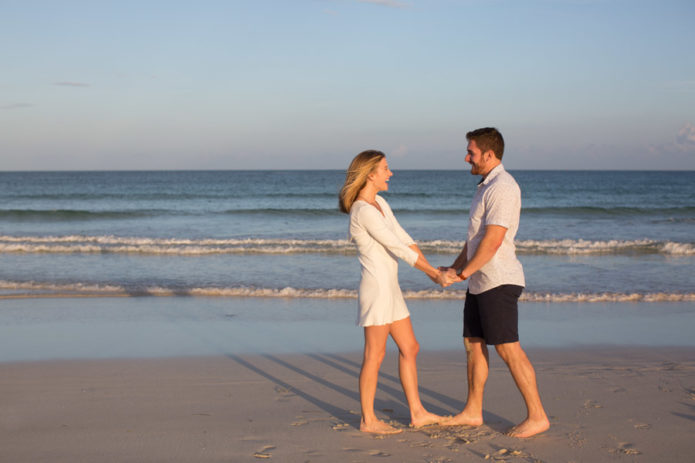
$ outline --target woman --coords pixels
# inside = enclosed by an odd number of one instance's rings
[[[394,434],[402,431],[378,419],[373,411],[379,369],[385,354],[387,338],[390,334],[399,348],[399,374],[410,410],[412,426],[418,427],[439,422],[444,418],[427,411],[420,401],[417,382],[416,357],[419,347],[415,337],[407,308],[398,283],[396,256],[425,273],[434,281],[444,286],[451,284],[451,277],[430,265],[416,244],[399,224],[386,201],[376,193],[388,190],[388,181],[393,174],[389,169],[384,153],[372,149],[358,154],[353,160],[346,175],[345,183],[340,192],[339,201],[340,210],[350,215],[349,235],[351,240],[356,243],[361,267],[361,280],[359,288],[359,306],[358,325],[364,327],[365,347],[359,382],[362,417],[360,431],[381,434]]]

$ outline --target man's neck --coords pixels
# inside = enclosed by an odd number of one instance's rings
[[[501,164],[501,161],[499,160],[495,161],[483,175],[482,173],[482,179],[485,180],[491,171]]]

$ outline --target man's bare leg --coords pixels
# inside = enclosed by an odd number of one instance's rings
[[[427,411],[421,402],[418,389],[418,384],[416,358],[419,351],[419,345],[415,337],[410,317],[391,323],[390,333],[399,348],[399,374],[402,386],[409,406],[411,418],[411,425],[415,427],[421,427],[441,422],[445,418]]]
[[[505,361],[526,404],[527,410],[527,419],[515,426],[509,431],[509,435],[515,437],[526,438],[544,432],[549,428],[550,424],[542,404],[538,390],[534,368],[518,342],[502,344],[495,346],[497,351],[501,358]]]
[[[380,434],[393,434],[402,432],[402,429],[395,428],[377,418],[374,411],[374,401],[377,387],[378,375],[380,367],[385,355],[386,343],[390,328],[388,324],[381,326],[369,326],[364,328],[365,343],[363,360],[359,380],[360,397],[362,416],[360,426],[360,430],[364,432]]]
[[[443,425],[459,425],[480,426],[483,422],[483,402],[484,390],[489,371],[489,355],[486,343],[483,338],[464,338],[464,343],[466,350],[467,358],[468,395],[466,404],[463,410],[458,414],[452,418],[441,423]]]

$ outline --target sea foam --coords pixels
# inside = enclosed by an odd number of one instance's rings
[[[210,238],[194,239],[70,235],[66,236],[0,236],[0,253],[46,253],[50,254],[91,253],[172,255],[188,256],[226,254],[288,254],[311,253],[338,254],[355,254],[355,246],[346,239],[331,240],[327,239],[216,239]],[[677,256],[695,256],[695,243],[649,240],[582,240],[563,239],[559,240],[520,240],[515,243],[519,255],[612,255],[657,254]],[[463,248],[464,242],[451,240],[432,240],[417,242],[425,254],[457,254]]]
[[[89,283],[55,283],[30,281],[20,282],[0,280],[0,298],[27,297],[117,297],[122,296],[143,297],[147,296],[160,297],[186,296],[213,297],[289,298],[350,299],[357,299],[357,291],[353,289],[335,288],[296,288],[290,287],[278,288],[236,287],[180,287],[104,285]],[[543,293],[530,291],[522,293],[521,302],[566,303],[647,302],[695,302],[695,293]],[[429,289],[427,290],[406,290],[402,292],[407,299],[438,300],[465,300],[466,290],[455,290]]]

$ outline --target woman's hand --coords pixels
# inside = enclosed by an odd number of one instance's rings
[[[436,278],[433,278],[433,281],[443,287],[447,287],[456,282],[461,281],[461,278],[458,276],[453,268],[440,267],[438,270],[439,273]]]

